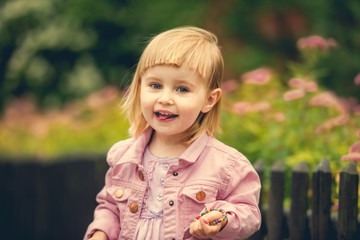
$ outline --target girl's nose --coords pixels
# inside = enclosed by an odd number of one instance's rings
[[[162,91],[161,96],[159,97],[157,102],[165,105],[170,105],[174,104],[174,102],[172,98],[172,94],[168,91]]]

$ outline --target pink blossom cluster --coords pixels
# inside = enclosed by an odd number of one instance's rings
[[[332,128],[336,126],[340,126],[344,125],[348,122],[349,118],[349,110],[347,106],[346,107],[346,102],[341,99],[337,97],[335,93],[328,91],[317,94],[309,100],[309,106],[321,106],[327,108],[332,108],[336,110],[339,114],[338,116],[330,119],[321,124],[316,128],[316,132],[319,133],[325,130],[331,129]]]
[[[17,130],[22,130],[29,131],[35,136],[40,139],[46,136],[48,132],[49,128],[49,121],[43,117],[43,115],[38,108],[33,97],[28,95],[29,96],[23,96],[12,101],[8,103],[5,109],[4,114],[1,120],[0,124],[10,131]],[[55,118],[58,120],[61,118]]]
[[[348,160],[360,162],[360,141],[358,141],[356,142],[350,146],[348,154],[342,156],[341,160]],[[357,133],[357,136],[359,140],[360,138],[360,129]]]
[[[117,88],[117,87],[112,86],[108,86],[100,90],[89,95],[85,100],[88,106],[92,109],[95,109],[104,106],[110,102],[116,99],[119,95],[119,91]]]
[[[271,71],[269,68],[263,67],[244,73],[241,77],[241,79],[244,84],[261,85],[265,85],[269,83],[271,79],[272,75]],[[252,102],[244,101],[240,101],[233,104],[232,109],[235,113],[241,115],[249,113],[254,113],[263,112],[267,111],[271,109],[271,105],[268,101]],[[226,87],[229,87],[234,88],[238,86],[233,83],[234,82],[229,82]]]
[[[289,80],[289,87],[296,88],[285,92],[283,96],[283,99],[286,101],[290,101],[298,99],[303,98],[307,92],[312,92],[317,91],[318,87],[317,83],[313,81],[300,78],[293,78]]]
[[[307,80],[306,80],[302,78],[291,78],[289,82],[289,86],[295,88],[300,88],[304,90],[306,92],[313,92],[317,90],[318,88],[318,86],[316,82],[315,81]]]
[[[337,41],[332,38],[330,38],[326,39],[320,36],[316,35],[312,35],[312,36],[301,38],[297,41],[297,48],[300,50],[314,49],[327,50],[331,48],[337,47]]]
[[[354,80],[354,84],[357,86],[360,86],[360,73],[359,73],[355,76]]]
[[[221,88],[225,93],[230,92],[231,92],[235,91],[238,87],[238,82],[234,79],[229,79],[231,80],[224,81],[221,86]]]
[[[270,69],[268,68],[262,67],[264,68],[259,68],[249,72],[243,74],[241,78],[244,83],[259,85],[263,85],[267,84],[270,80],[272,75]]]
[[[338,111],[342,112],[344,111],[344,107],[339,99],[334,92],[330,91],[326,91],[316,95],[310,99],[309,104],[311,106],[315,106],[332,107],[336,108]]]
[[[9,130],[16,129],[24,129],[29,130],[32,134],[40,139],[45,138],[49,132],[51,126],[55,124],[76,124],[76,121],[74,121],[84,108],[94,109],[102,107],[110,103],[120,96],[120,94],[117,88],[112,86],[110,86],[92,94],[85,99],[85,105],[79,102],[73,102],[67,105],[62,110],[51,110],[47,112],[43,112],[37,107],[33,98],[28,96],[19,98],[11,102],[7,105],[0,123],[2,125]]]
[[[267,111],[271,109],[271,106],[269,102],[264,101],[255,103],[251,103],[246,101],[241,101],[235,103],[232,108],[234,112],[240,115],[242,115],[248,113],[254,113]]]

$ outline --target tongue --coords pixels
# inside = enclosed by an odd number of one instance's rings
[[[168,118],[170,116],[159,114],[159,118],[160,120],[164,120]]]

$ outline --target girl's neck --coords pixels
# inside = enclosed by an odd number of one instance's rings
[[[187,145],[184,141],[180,141],[180,140],[173,136],[165,136],[159,135],[154,132],[151,140],[149,144],[149,146],[151,153],[159,157],[177,158],[178,157],[186,150],[187,146]]]

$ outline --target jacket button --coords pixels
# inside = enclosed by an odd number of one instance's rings
[[[144,175],[142,171],[140,171],[139,170],[138,175],[141,181],[144,181]]]
[[[129,208],[132,213],[136,213],[138,210],[138,205],[137,204],[133,202],[133,203],[130,204]]]
[[[173,172],[173,176],[178,176],[178,173],[177,172]]]
[[[206,195],[204,191],[199,191],[196,195],[196,199],[200,201],[203,201],[205,199]]]
[[[172,201],[169,201],[169,205],[172,206],[174,205],[174,201],[170,200]]]
[[[123,189],[118,189],[115,193],[115,197],[117,198],[121,198],[122,197],[124,193]]]

